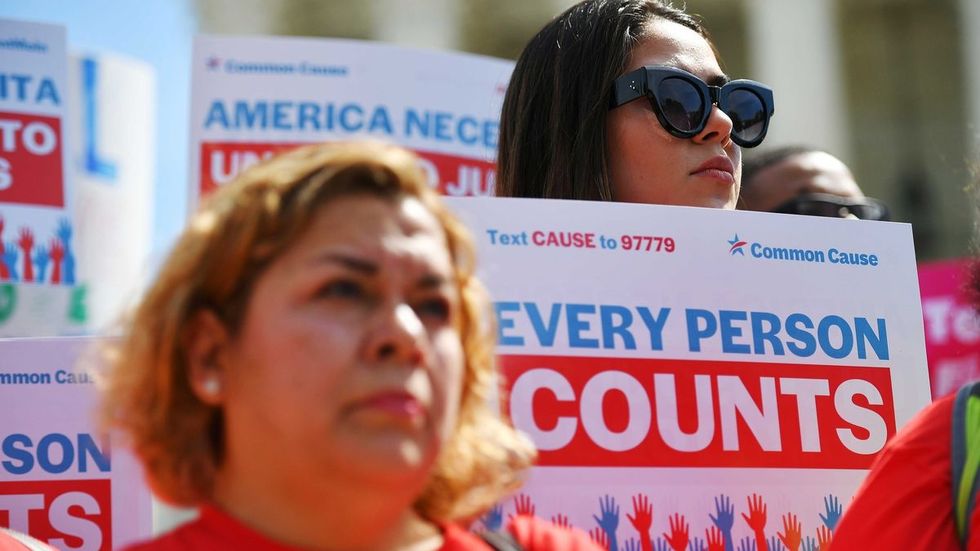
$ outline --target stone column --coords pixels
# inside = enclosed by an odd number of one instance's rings
[[[972,160],[980,157],[980,3],[975,0],[959,0],[960,18],[960,36],[962,41],[964,78],[966,119],[965,124],[968,142],[968,154]]]
[[[447,50],[459,48],[458,31],[459,27],[457,2],[453,0],[431,0],[424,2],[407,2],[403,0],[374,0],[371,7],[374,25],[374,36],[377,40],[403,45]]]
[[[749,61],[752,77],[774,88],[776,112],[765,145],[804,144],[826,149],[847,161],[850,155],[839,39],[836,18],[836,2],[831,0],[746,0]],[[976,0],[961,0],[967,5]]]

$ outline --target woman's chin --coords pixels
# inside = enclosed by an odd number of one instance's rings
[[[437,459],[439,449],[429,439],[408,437],[400,433],[375,435],[371,438],[365,438],[351,446],[343,446],[344,450],[334,448],[334,454],[342,454],[335,463],[351,476],[364,477],[382,484],[395,483],[402,486],[416,479],[421,485],[428,479]]]

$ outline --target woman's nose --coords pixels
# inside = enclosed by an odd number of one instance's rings
[[[369,344],[369,353],[372,359],[379,361],[394,361],[411,365],[419,364],[423,357],[423,342],[425,331],[424,325],[413,308],[409,304],[399,303],[384,308],[380,313]]]
[[[705,143],[720,142],[725,144],[729,141],[733,127],[733,123],[730,117],[716,105],[713,104],[705,127],[703,131],[691,139],[698,143]]]

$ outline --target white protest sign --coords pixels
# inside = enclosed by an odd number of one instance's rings
[[[66,64],[65,28],[59,26],[0,19],[0,336],[16,336],[78,332],[84,320],[84,289],[76,287],[78,258],[73,238],[69,188],[66,184],[65,144]]]
[[[122,308],[135,297],[147,273],[150,254],[155,139],[156,83],[153,68],[146,63],[119,55],[102,53],[98,55],[72,55],[69,70],[69,148],[79,255],[87,261],[79,267],[79,279],[87,285],[87,325],[95,330],[102,330],[119,319]]]
[[[151,533],[151,500],[138,463],[123,447],[97,433],[93,416],[97,397],[92,377],[83,368],[92,366],[78,360],[84,357],[95,359],[85,355],[97,341],[91,338],[0,339],[0,418],[3,422],[0,432],[0,525],[29,534],[58,548],[92,551],[114,549],[149,537]]]
[[[628,550],[646,541],[678,551],[696,540],[774,550],[777,531],[790,541],[827,539],[838,515],[838,503],[847,503],[888,437],[930,400],[920,303],[910,225],[677,207],[586,202],[469,198],[450,201],[472,230],[479,246],[481,273],[493,296],[498,323],[499,361],[505,380],[505,412],[536,442],[541,454],[524,492],[505,508],[568,521]]]
[[[418,152],[433,186],[448,195],[490,195],[494,183],[499,110],[513,64],[507,61],[468,54],[411,49],[376,43],[347,40],[274,37],[243,38],[204,36],[195,40],[192,71],[190,204],[193,209],[201,195],[226,182],[248,166],[280,150],[301,144],[334,140],[375,138],[393,142]]]

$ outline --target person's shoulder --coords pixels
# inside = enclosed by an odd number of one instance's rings
[[[198,539],[194,537],[197,522],[192,522],[177,528],[172,531],[162,534],[152,539],[133,544],[124,548],[124,551],[175,551],[195,548],[194,542]]]
[[[173,551],[193,549],[220,549],[221,547],[214,547],[216,542],[207,526],[207,522],[201,516],[179,526],[152,539],[132,544],[124,548],[124,551]]]
[[[896,452],[925,446],[931,448],[937,448],[944,453],[948,454],[952,429],[955,394],[940,398],[926,406],[914,416],[908,422],[887,444],[886,451]]]
[[[576,551],[600,551],[604,549],[599,546],[584,532],[576,528],[560,526],[533,516],[521,515],[513,518],[507,528],[524,550],[535,551],[567,550]]]
[[[832,541],[832,550],[871,549],[905,549],[910,550],[957,549],[953,517],[950,455],[954,398],[950,396],[935,401],[919,412],[890,440],[879,454],[836,528]]]
[[[199,549],[212,551],[250,549],[261,549],[271,551],[296,551],[296,549],[285,544],[272,540],[223,511],[208,505],[201,507],[197,518],[151,540],[127,547],[125,551],[169,551]]]

